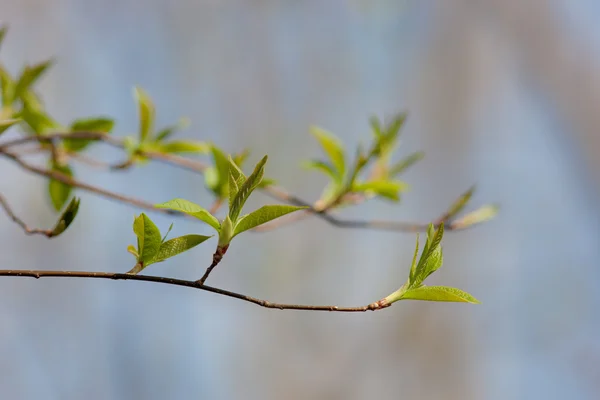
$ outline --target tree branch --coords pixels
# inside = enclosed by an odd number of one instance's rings
[[[53,237],[52,229],[47,229],[31,228],[13,212],[8,203],[2,194],[0,192],[0,205],[4,210],[9,217],[17,224],[21,227],[26,234],[31,235],[38,234],[43,235],[49,238]]]
[[[187,287],[210,292],[220,295],[252,303],[265,308],[285,310],[324,311],[339,312],[357,312],[374,311],[391,306],[381,301],[358,307],[342,307],[330,305],[312,305],[290,304],[275,303],[234,292],[214,287],[204,285],[194,281],[183,280],[163,277],[144,275],[136,275],[120,273],[75,271],[24,270],[23,270],[0,270],[0,276],[27,277],[32,277],[37,279],[48,277],[73,278],[91,278],[117,280],[143,281]]]
[[[56,133],[40,136],[29,136],[6,142],[0,145],[0,154],[4,154],[15,161],[22,167],[36,174],[45,176],[96,194],[133,205],[147,210],[166,213],[180,216],[184,214],[164,209],[157,209],[151,204],[141,200],[125,196],[98,188],[78,181],[57,171],[46,170],[26,163],[15,154],[6,149],[31,142],[51,142],[55,140],[73,139],[86,140],[97,140],[122,149],[124,148],[123,140],[116,138],[104,133],[96,132],[74,132],[72,133]],[[305,212],[310,213],[339,228],[366,229],[393,231],[412,233],[426,231],[429,224],[424,223],[399,222],[383,220],[344,220],[331,215],[328,208],[318,209],[313,204],[289,193],[282,188],[274,186],[268,186],[260,189],[267,195],[277,200],[286,202],[293,205],[308,207]],[[140,151],[139,154],[150,159],[166,163],[176,167],[198,173],[202,173],[207,169],[207,165],[201,162],[180,156],[151,151]],[[448,222],[445,214],[432,223],[437,227],[443,222]],[[112,169],[124,169],[134,165],[130,162],[125,162]],[[447,224],[446,230],[457,230],[452,224]]]

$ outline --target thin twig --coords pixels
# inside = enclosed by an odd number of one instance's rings
[[[285,310],[324,311],[339,312],[363,312],[371,310],[374,311],[391,306],[382,301],[375,302],[365,306],[355,307],[342,307],[330,305],[313,305],[287,304],[275,303],[234,292],[214,287],[204,285],[194,281],[183,280],[164,277],[118,273],[102,272],[74,271],[25,270],[0,270],[0,276],[27,277],[32,277],[37,279],[47,277],[78,278],[91,278],[117,280],[123,280],[142,281],[187,287],[202,290],[252,303],[265,308]]]
[[[17,224],[21,227],[26,234],[31,235],[37,234],[45,236],[49,238],[53,237],[52,230],[48,229],[31,228],[22,220],[15,214],[2,194],[0,194],[0,205],[4,210],[7,215]]]
[[[81,182],[59,171],[44,169],[28,163],[24,161],[19,157],[17,155],[3,149],[0,154],[3,154],[17,163],[22,168],[38,175],[44,176],[74,187],[85,190],[104,197],[151,211],[161,212],[172,215],[187,215],[168,209],[161,209],[154,207],[154,205],[148,202],[116,193]]]
[[[261,189],[264,193],[273,198],[294,205],[308,207],[305,211],[315,215],[334,226],[342,228],[367,229],[372,229],[413,233],[427,230],[429,223],[398,222],[385,220],[377,221],[345,220],[335,217],[328,213],[329,209],[325,208],[321,209],[317,208],[312,204],[296,196],[289,193],[282,188],[274,186],[268,186]],[[124,147],[123,141],[103,133],[95,132],[76,132],[72,133],[58,133],[41,136],[29,136],[0,144],[0,154],[5,154],[14,159],[16,155],[5,150],[10,147],[36,141],[43,142],[62,139],[98,140],[120,148]],[[204,172],[207,167],[204,163],[173,154],[167,154],[150,151],[140,151],[139,154],[154,160],[161,161],[180,168],[200,173]],[[116,194],[79,182],[76,186],[104,196],[129,203],[152,211],[167,212],[174,215],[182,215],[169,210],[155,208],[150,204],[130,197],[128,202],[126,197]],[[48,171],[40,169],[34,170],[23,165],[21,160],[20,165],[32,172],[47,176],[49,172],[54,173],[54,171]],[[434,225],[438,226],[441,222],[449,222],[441,217],[434,221]],[[447,230],[456,230],[452,225],[448,223]],[[66,183],[71,184],[61,179],[56,179]],[[65,178],[72,179],[65,174]]]
[[[223,258],[228,249],[229,245],[228,244],[224,246],[218,246],[214,254],[213,255],[212,263],[211,264],[207,269],[201,279],[197,280],[196,282],[203,285],[209,276],[212,271],[220,262]]]

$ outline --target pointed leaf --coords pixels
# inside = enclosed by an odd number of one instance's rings
[[[343,146],[340,140],[331,133],[314,125],[310,129],[311,134],[318,140],[325,153],[326,153],[335,169],[337,175],[341,180],[345,174],[345,156]]]
[[[167,202],[160,204],[156,204],[155,207],[159,208],[175,210],[189,215],[194,217],[206,223],[214,228],[218,232],[220,228],[220,224],[216,217],[215,217],[202,207],[196,204],[184,199],[177,198]]]
[[[161,262],[188,250],[194,247],[212,237],[213,236],[207,236],[191,234],[171,239],[161,244],[159,251],[155,258],[151,261],[152,263]]]
[[[0,64],[0,92],[2,96],[2,105],[6,107],[11,106],[13,102],[14,98],[14,92],[15,82],[7,70]]]
[[[341,183],[342,177],[337,173],[332,165],[326,162],[318,160],[308,160],[303,163],[303,167],[307,169],[315,169],[320,171],[327,175],[332,179],[337,182]]]
[[[471,198],[475,190],[475,186],[472,186],[455,201],[449,208],[446,214],[446,218],[449,219],[461,212],[467,204]]]
[[[209,149],[209,145],[206,143],[198,141],[190,141],[180,140],[178,141],[173,141],[166,143],[161,143],[158,147],[162,152],[169,153],[196,153],[203,154],[208,153]]]
[[[145,266],[152,262],[158,253],[161,245],[161,235],[159,230],[156,226],[146,214],[143,213],[134,220],[133,228],[138,240],[138,252],[139,256],[138,261],[142,263]]]
[[[243,232],[261,225],[290,213],[307,208],[309,207],[301,207],[285,205],[266,205],[242,217],[235,226],[233,237]]]
[[[461,218],[456,220],[451,223],[451,228],[454,230],[464,229],[468,227],[488,221],[492,219],[496,216],[499,211],[499,206],[495,205],[486,205],[466,215]]]
[[[53,179],[49,179],[48,189],[51,201],[54,208],[57,211],[61,210],[69,198],[72,188],[71,186],[59,181]],[[72,171],[68,165],[62,166],[57,165],[53,165],[51,170],[59,172],[68,176],[72,178]]]
[[[187,128],[190,124],[190,120],[187,118],[181,118],[176,125],[169,126],[163,129],[157,133],[155,141],[159,142],[164,140],[171,136],[175,132]]]
[[[355,192],[364,192],[371,195],[377,195],[396,201],[400,201],[400,192],[406,191],[409,187],[406,183],[399,181],[372,181],[354,185],[353,190]]]
[[[395,164],[390,168],[390,177],[394,177],[402,173],[414,164],[424,158],[424,152],[416,152],[407,157]]]
[[[228,173],[229,177],[229,185],[228,189],[229,193],[229,208],[231,209],[235,198],[240,188],[244,183],[247,179],[243,172],[235,163],[230,156],[228,160],[229,165],[229,169]]]
[[[478,300],[468,293],[456,288],[441,286],[424,286],[414,289],[409,289],[403,293],[399,300],[420,300],[429,301],[452,302],[465,302],[475,304],[480,304]]]
[[[139,255],[136,248],[132,245],[128,245],[127,250],[130,253],[137,259],[135,260],[139,259]]]
[[[175,224],[171,223],[167,231],[163,237],[161,241],[161,243],[164,243],[166,239],[168,236],[168,235],[171,231],[174,225]]]
[[[229,216],[233,223],[235,224],[242,209],[249,196],[260,183],[264,174],[264,167],[269,157],[265,155],[257,164],[253,172],[240,187],[233,200],[230,207]]]
[[[68,228],[75,218],[77,214],[80,202],[79,198],[74,197],[58,219],[57,223],[53,229],[51,233],[51,237],[57,236],[64,232]]]
[[[30,66],[26,66],[23,71],[15,86],[14,93],[14,98],[20,98],[41,76],[52,64],[53,60],[52,59]]]
[[[91,132],[110,133],[114,126],[114,120],[108,118],[98,117],[91,117],[93,118],[80,119],[76,120],[71,124],[70,129],[71,132]],[[66,139],[64,143],[67,150],[76,151],[80,151],[87,147],[87,146],[94,141],[90,140],[71,139],[73,140]]]
[[[4,120],[0,120],[0,134],[1,134],[12,126],[16,124],[22,120],[19,119],[8,119]]]
[[[140,142],[146,141],[152,133],[154,125],[155,115],[155,107],[151,98],[144,90],[139,87],[134,87],[134,95],[138,103],[139,123],[139,136]]]
[[[413,280],[411,283],[411,287],[419,286],[424,282],[426,278],[442,266],[443,261],[443,257],[441,243],[444,231],[444,226],[442,223],[435,233],[430,223],[430,228],[428,234],[428,238],[416,268],[416,272]]]
[[[229,164],[227,156],[215,145],[211,143],[210,148],[215,163],[214,167],[208,168],[205,172],[205,185],[214,192],[217,197],[222,198],[226,198],[228,191],[229,169]]]
[[[418,253],[419,249],[419,234],[417,234],[415,250],[414,253],[409,276],[409,284],[413,284],[416,274],[416,270]]]
[[[371,116],[369,120],[369,123],[371,127],[372,131],[376,138],[380,138],[382,135],[382,131],[381,124],[379,120],[380,119],[375,116]]]

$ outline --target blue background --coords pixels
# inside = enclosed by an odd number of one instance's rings
[[[204,292],[148,283],[53,279],[0,278],[0,391],[6,399],[163,399],[167,398],[322,399],[402,398],[419,399],[597,399],[600,392],[599,242],[600,134],[600,6],[594,0],[561,1],[329,1],[0,0],[2,22],[11,25],[0,58],[14,74],[24,64],[55,56],[57,63],[39,85],[49,110],[62,123],[86,115],[108,114],[117,118],[117,136],[136,132],[137,116],[131,88],[140,84],[155,98],[161,127],[187,115],[193,123],[180,137],[211,140],[231,151],[252,148],[251,163],[269,153],[268,175],[302,198],[317,199],[326,181],[300,167],[301,161],[321,153],[307,128],[314,123],[338,134],[350,149],[369,138],[368,117],[409,110],[400,155],[423,149],[427,157],[404,176],[413,188],[398,206],[375,201],[343,212],[346,218],[430,221],[474,182],[479,186],[472,205],[498,201],[503,209],[497,220],[476,229],[449,234],[444,238],[445,264],[431,282],[464,288],[483,301],[481,306],[406,301],[382,312],[352,315],[268,310]],[[352,305],[368,304],[395,290],[406,279],[415,239],[411,234],[337,229],[316,218],[271,233],[243,235],[211,278],[210,284],[277,302]],[[137,210],[81,191],[81,213],[70,230],[55,240],[25,236],[7,217],[0,217],[0,268],[126,271],[133,265],[125,246],[135,241],[130,225]],[[156,164],[131,171],[106,174],[81,165],[76,176],[91,183],[156,203],[180,196],[207,205],[213,201],[200,176]],[[20,215],[33,226],[50,226],[55,219],[45,192],[45,182],[3,159],[0,163],[0,189]],[[212,241],[169,262],[152,266],[151,274],[197,279],[211,260]],[[177,219],[173,234],[208,233],[208,227]],[[115,161],[121,158],[110,149],[98,146],[90,154]],[[155,222],[165,231],[172,219],[156,215]],[[250,206],[272,201],[257,194]]]

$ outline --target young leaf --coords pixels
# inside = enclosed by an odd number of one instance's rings
[[[230,207],[229,216],[233,223],[235,223],[245,203],[252,192],[260,183],[264,174],[264,167],[269,157],[265,155],[256,166],[253,172],[240,187],[233,200]]]
[[[222,199],[226,197],[228,192],[229,164],[227,156],[217,147],[211,143],[210,148],[214,160],[215,166],[208,168],[205,172],[205,185],[218,197]]]
[[[1,134],[12,126],[21,121],[19,120],[21,119],[8,119],[4,120],[0,120],[0,134]]]
[[[137,261],[139,259],[139,255],[136,248],[132,245],[128,245],[127,250],[130,254],[134,255]]]
[[[216,217],[215,217],[202,207],[196,204],[184,199],[177,198],[167,202],[160,204],[156,204],[155,207],[160,208],[173,210],[185,213],[198,219],[206,223],[212,227],[218,232],[220,229],[220,224]]]
[[[467,204],[471,198],[475,190],[475,186],[473,186],[460,196],[449,208],[446,214],[447,218],[449,219],[461,212]]]
[[[417,234],[416,243],[415,249],[412,262],[411,267],[409,278],[409,284],[411,284],[414,282],[416,274],[417,260],[419,248],[419,234]]]
[[[424,158],[424,152],[416,152],[405,158],[394,165],[390,169],[390,177],[394,177],[402,173],[414,164]]]
[[[161,243],[164,243],[166,239],[168,236],[168,235],[171,231],[174,225],[175,224],[171,223],[167,231],[163,237],[161,241]]]
[[[372,129],[373,135],[377,138],[381,138],[382,134],[381,124],[379,120],[376,116],[373,116],[369,118],[369,123]]]
[[[79,119],[73,122],[70,127],[70,132],[93,132],[110,133],[114,126],[114,120],[100,117],[93,118]],[[66,139],[64,143],[67,150],[76,151],[80,151],[87,147],[93,140],[72,140]]]
[[[229,164],[229,169],[228,173],[229,177],[229,185],[228,189],[229,193],[229,207],[231,208],[235,198],[240,188],[247,179],[243,172],[235,163],[230,156],[228,160]]]
[[[139,121],[139,136],[140,142],[144,142],[149,138],[152,133],[155,117],[155,107],[153,102],[149,95],[144,90],[139,87],[134,87],[134,95],[138,103]]]
[[[142,263],[145,266],[152,262],[158,253],[161,245],[161,235],[159,230],[147,215],[143,213],[138,217],[134,219],[133,229],[138,241],[138,252],[139,256],[138,261]]]
[[[159,132],[157,133],[155,141],[160,142],[169,137],[175,132],[179,130],[182,130],[186,128],[190,125],[190,122],[188,118],[181,118],[176,125],[170,126],[163,129]]]
[[[308,207],[301,207],[285,205],[266,205],[240,218],[235,227],[233,237],[243,232],[290,213],[307,208]]]
[[[194,247],[212,237],[213,236],[207,236],[191,234],[171,239],[161,244],[158,253],[151,263],[161,262],[188,250]]]
[[[47,61],[36,64],[32,66],[26,66],[23,71],[15,86],[14,93],[14,98],[20,98],[41,76],[52,64],[54,60],[47,60]]]
[[[313,125],[310,129],[311,133],[319,142],[321,146],[329,158],[336,171],[338,177],[342,180],[345,173],[345,156],[343,146],[340,140],[331,133]]]
[[[14,92],[15,83],[13,79],[6,69],[0,64],[0,92],[2,96],[2,105],[5,107],[11,106],[13,102],[14,98],[13,94]]]
[[[71,186],[59,181],[52,179],[49,180],[48,189],[49,193],[52,204],[55,210],[58,211],[62,209],[68,199],[69,199],[72,188]],[[68,165],[62,166],[57,165],[53,165],[51,170],[59,172],[68,176],[72,178],[72,171]]]
[[[456,220],[451,223],[451,228],[455,230],[462,229],[473,226],[473,225],[485,222],[492,219],[496,216],[499,211],[499,206],[495,205],[486,205],[466,215],[461,218]]]
[[[204,154],[209,151],[209,145],[203,142],[195,141],[187,141],[182,140],[178,141],[173,141],[166,143],[161,143],[158,147],[162,152],[167,153],[197,153]]]
[[[408,186],[406,183],[398,181],[372,181],[353,185],[353,192],[364,192],[367,194],[372,194],[381,196],[389,199],[395,201],[400,201],[400,192],[408,190]]]
[[[52,237],[57,236],[64,232],[68,228],[75,218],[77,214],[80,202],[79,198],[74,197],[58,219],[57,223],[53,229],[51,235]]]
[[[416,272],[413,281],[410,283],[412,287],[417,287],[421,285],[426,278],[442,266],[443,260],[441,242],[444,231],[444,227],[443,223],[434,233],[432,224],[430,224],[430,228],[428,234],[428,238],[416,268]]]
[[[428,301],[451,302],[465,302],[475,304],[479,304],[480,302],[470,294],[461,290],[455,288],[442,286],[422,286],[418,288],[406,290],[397,300],[421,300]]]
[[[341,176],[335,171],[333,166],[326,162],[318,160],[311,160],[303,162],[303,167],[307,169],[315,169],[320,171],[329,176],[333,180],[338,183],[342,182]]]

